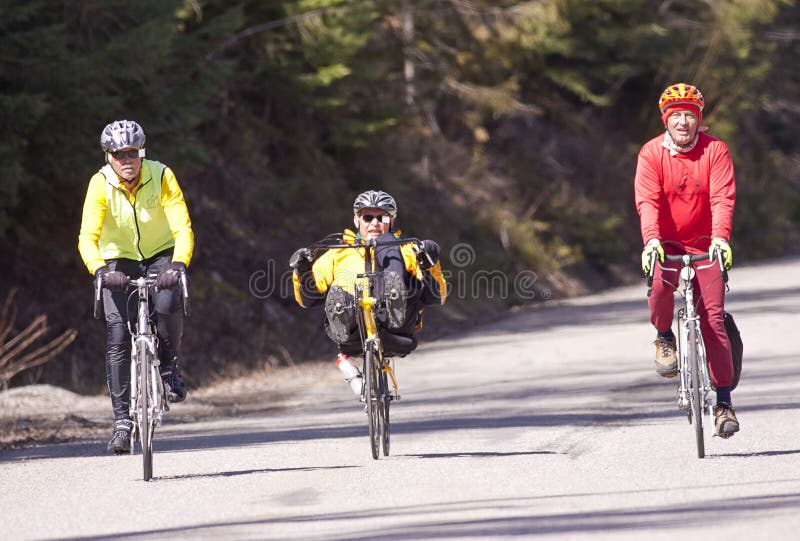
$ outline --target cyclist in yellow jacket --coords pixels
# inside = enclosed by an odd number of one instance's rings
[[[129,281],[143,276],[156,276],[155,306],[162,375],[169,399],[174,402],[184,401],[186,393],[178,362],[183,326],[182,298],[175,288],[190,262],[194,245],[194,238],[188,211],[183,195],[173,171],[162,163],[144,158],[145,133],[137,122],[122,120],[109,123],[102,132],[100,142],[107,164],[91,177],[84,204],[78,246],[82,258],[90,273],[103,282],[103,302],[108,334],[106,359],[107,379],[115,419],[108,451],[117,454],[129,452],[132,426],[129,411],[130,360],[131,340],[127,326],[128,316],[126,291]]]
[[[383,273],[377,287],[377,294],[384,299],[377,304],[376,315],[385,350],[391,355],[405,356],[417,347],[416,333],[422,326],[422,306],[434,304],[444,304],[446,297],[446,284],[439,259],[440,246],[431,240],[423,240],[424,250],[418,254],[413,243],[381,246],[381,242],[403,238],[394,229],[397,212],[396,200],[386,192],[371,190],[358,195],[353,204],[355,232],[346,229],[341,237],[344,243],[372,240],[376,241],[375,256],[376,270]],[[327,335],[338,345],[340,353],[337,363],[348,356],[362,354],[353,296],[357,275],[365,271],[365,249],[332,248],[321,253],[312,253],[308,248],[301,248],[292,255],[289,265],[293,270],[293,281],[296,301],[305,308],[324,301],[326,317],[324,324]]]

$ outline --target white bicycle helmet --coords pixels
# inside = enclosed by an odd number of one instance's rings
[[[362,193],[357,196],[354,202],[353,208],[354,214],[358,214],[361,209],[368,208],[376,208],[386,211],[393,219],[397,214],[397,205],[395,199],[386,192],[373,190],[369,190]]]
[[[100,142],[102,149],[106,152],[113,152],[120,149],[127,148],[143,148],[146,140],[145,134],[141,126],[136,121],[120,120],[108,124],[101,133]]]

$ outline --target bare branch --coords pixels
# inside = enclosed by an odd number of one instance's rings
[[[71,329],[30,353],[20,358],[15,362],[14,367],[15,371],[13,375],[29,368],[43,364],[49,361],[74,341],[77,335],[77,330]]]
[[[42,365],[51,360],[76,339],[77,331],[73,329],[69,329],[57,337],[30,352],[26,352],[35,342],[46,334],[48,328],[46,315],[39,315],[23,330],[11,339],[6,341],[15,323],[17,311],[12,302],[16,290],[12,290],[8,295],[2,307],[0,314],[0,388],[5,388],[10,380],[17,374],[34,367]]]
[[[23,331],[8,342],[0,347],[0,367],[4,366],[9,360],[31,345],[34,341],[44,334],[47,327],[46,316],[40,315]]]
[[[10,332],[15,322],[17,313],[16,309],[12,304],[14,295],[16,294],[16,288],[13,288],[8,294],[3,304],[2,311],[0,314],[0,343],[4,342],[6,337]]]

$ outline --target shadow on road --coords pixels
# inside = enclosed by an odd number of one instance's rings
[[[332,466],[330,467],[311,467],[289,468],[272,468],[232,471],[203,474],[191,474],[171,476],[160,476],[152,478],[155,481],[165,481],[194,479],[219,478],[233,477],[263,473],[271,473],[299,471],[310,472],[322,470],[329,470],[354,468],[357,466]]]
[[[222,428],[215,430],[182,430],[178,437],[165,435],[153,441],[155,453],[176,452],[189,452],[202,450],[316,440],[347,438],[364,438],[366,443],[367,427],[365,423],[356,425],[324,426],[310,426],[279,430],[242,431],[232,428]],[[514,427],[525,428],[562,425],[573,425],[623,424],[651,419],[654,414],[634,413],[599,413],[579,412],[573,413],[543,412],[535,414],[519,414],[507,415],[507,410],[498,410],[497,414],[486,412],[479,416],[467,415],[392,423],[392,433],[397,434],[424,433],[445,430],[474,429],[490,429]],[[111,458],[106,455],[103,441],[84,441],[64,445],[46,446],[5,452],[0,461],[87,457],[93,456]],[[673,413],[662,412],[659,416],[671,416]]]
[[[329,541],[347,541],[492,538],[553,534],[562,535],[601,532],[607,535],[617,532],[643,532],[675,528],[684,529],[687,525],[706,526],[711,517],[724,516],[728,524],[747,521],[760,513],[788,512],[800,506],[800,492],[770,495],[729,498],[667,506],[644,506],[632,509],[603,508],[593,511],[566,513],[542,513],[543,502],[558,495],[528,498],[472,500],[458,502],[390,507],[383,506],[350,512],[288,516],[214,523],[115,534],[113,539],[124,540],[164,539],[177,536],[181,538],[238,538],[239,534],[260,531],[268,538],[270,532],[281,531],[281,539],[325,539]],[[475,515],[488,510],[496,512],[494,518],[455,518]],[[300,531],[288,537],[286,528],[299,527],[309,526],[304,537]],[[385,518],[386,524],[366,527],[365,519]],[[84,541],[93,541],[108,538],[102,535],[71,538]],[[608,496],[602,493],[566,496]],[[634,494],[640,491],[624,491],[615,494]],[[333,535],[320,534],[326,530],[335,531]]]
[[[477,330],[471,330],[461,335],[452,336],[461,339],[458,345],[449,340],[425,344],[424,352],[449,351],[456,349],[468,349],[474,347],[473,338],[479,338],[481,345],[491,345],[493,338],[511,333],[524,333],[539,332],[563,326],[578,327],[582,325],[626,325],[647,322],[647,301],[643,292],[642,301],[621,301],[590,305],[575,305],[543,306],[519,312]],[[508,343],[509,337],[496,339],[496,344]]]
[[[674,384],[652,379],[609,388],[606,384],[575,385],[565,381],[558,385],[552,379],[548,387],[531,384],[505,389],[505,399],[512,398],[517,407],[510,411],[507,405],[473,408],[437,417],[438,406],[445,404],[490,403],[499,394],[494,388],[465,390],[454,394],[453,389],[414,403],[417,408],[416,418],[406,420],[401,414],[392,422],[392,433],[397,434],[415,434],[451,430],[487,430],[511,428],[525,429],[558,426],[625,427],[658,423],[666,419],[684,417],[683,413],[673,406]],[[367,437],[367,423],[310,425],[275,430],[268,427],[269,418],[265,418],[264,430],[243,429],[239,426],[191,429],[191,425],[183,425],[178,434],[168,433],[156,434],[155,453],[180,452],[309,441]],[[63,458],[92,457],[114,459],[105,453],[105,440],[86,439],[69,443],[0,452],[0,462]],[[542,409],[542,398],[551,395],[555,398],[576,395],[584,396],[594,393],[598,400],[592,404],[567,410],[563,405]],[[739,408],[739,414],[745,421],[748,412],[800,409],[799,401],[778,401],[765,399]],[[740,455],[722,455],[727,456],[768,456],[792,453],[784,450],[766,450]],[[478,456],[465,451],[455,452],[451,456]],[[534,407],[524,401],[533,398],[541,405]],[[519,454],[547,454],[548,449]],[[505,453],[487,453],[482,456],[505,456]],[[353,408],[352,404],[346,403],[340,409]],[[360,415],[346,417],[361,420]],[[425,458],[438,458],[435,453]],[[334,417],[339,408],[333,408]]]
[[[733,288],[726,296],[726,305],[729,303],[749,302],[758,301],[764,303],[768,301],[786,299],[784,298],[800,296],[800,288],[795,287],[791,288],[787,288],[752,291],[737,292]],[[794,312],[799,311],[796,305]],[[772,311],[772,307],[769,309],[764,311]]]
[[[592,303],[566,304],[554,306],[540,306],[516,313],[477,330],[471,330],[461,335],[454,334],[452,338],[461,338],[460,343],[447,340],[424,345],[424,352],[449,351],[474,348],[478,339],[480,346],[506,345],[517,341],[518,337],[507,334],[520,335],[545,331],[567,326],[579,329],[585,326],[589,329],[601,325],[624,325],[648,324],[647,299],[643,290],[641,300],[610,301],[601,298]],[[800,296],[800,288],[784,288],[765,290],[736,292],[732,290],[726,301],[736,316],[783,313],[800,313],[800,306],[741,306],[741,304],[760,302],[765,305],[771,301]],[[746,334],[746,326],[741,330]]]
[[[551,451],[512,452],[489,452],[481,451],[473,452],[463,451],[465,452],[441,453],[406,454],[395,455],[393,456],[412,458],[491,458],[500,457],[519,456],[542,455],[551,455],[559,453]]]
[[[800,454],[800,450],[784,450],[782,451],[767,451],[763,452],[741,453],[721,453],[706,455],[707,458],[713,458],[717,457],[721,458],[728,457],[742,457],[746,458],[753,457],[767,457]]]

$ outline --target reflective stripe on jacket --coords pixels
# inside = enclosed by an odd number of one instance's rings
[[[174,246],[173,261],[189,265],[194,247],[194,239],[187,207],[181,190],[171,169],[156,161],[143,159],[138,185],[131,194],[121,185],[120,180],[109,164],[91,177],[85,200],[78,246],[82,259],[92,274],[108,260],[122,258],[141,261]]]

